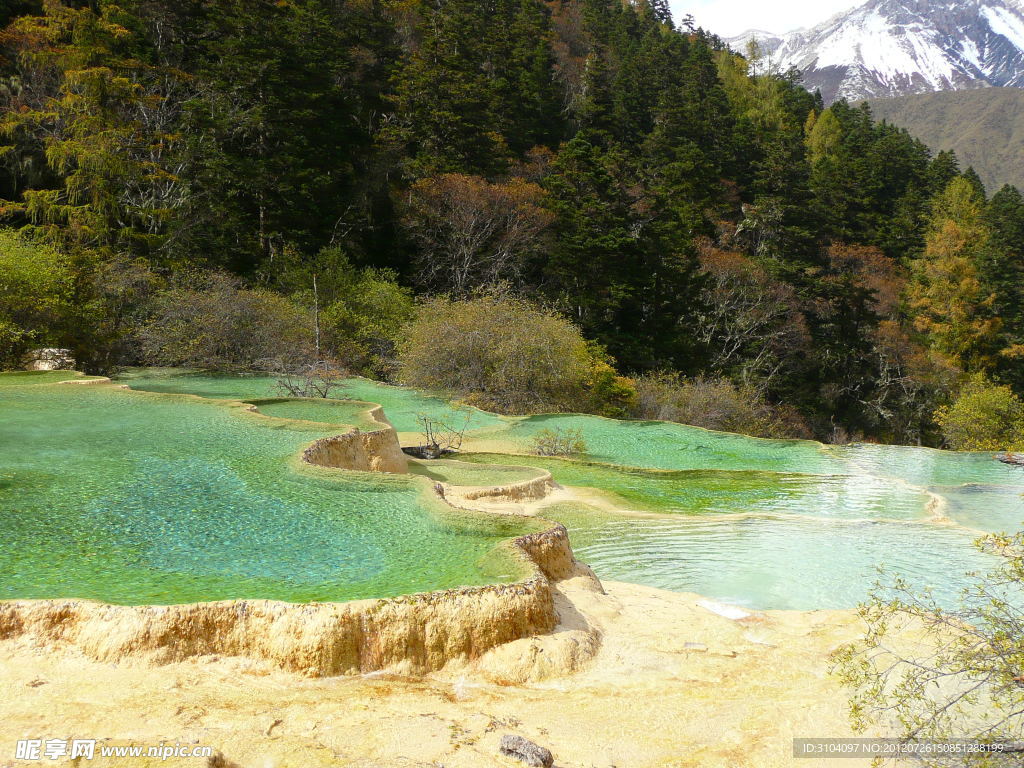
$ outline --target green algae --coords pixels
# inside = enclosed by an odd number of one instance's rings
[[[354,426],[366,431],[373,431],[383,429],[386,425],[374,419],[370,413],[375,404],[358,401],[346,401],[327,399],[270,399],[245,401],[257,408],[258,412],[264,415],[281,419],[307,421],[329,425],[345,425]]]
[[[409,466],[410,472],[426,477],[433,481],[459,486],[477,487],[482,486],[502,486],[530,481],[543,476],[543,472],[536,469],[538,465],[525,462],[515,467],[517,457],[506,457],[514,460],[504,463],[499,460],[505,456],[495,455],[495,462],[468,463],[464,460],[437,460],[433,461],[411,460]],[[471,459],[472,457],[460,456],[460,459]]]
[[[662,422],[617,421],[574,414],[508,418],[466,408],[470,435],[527,455],[537,432],[550,428],[580,429],[589,449],[579,461],[504,454],[466,454],[459,461],[411,462],[412,473],[430,481],[462,485],[501,485],[529,480],[545,469],[563,486],[588,489],[595,502],[548,505],[541,514],[567,524],[578,555],[604,577],[700,594],[759,608],[848,608],[865,597],[882,563],[914,583],[949,597],[964,584],[963,572],[992,564],[970,545],[979,531],[1017,530],[1024,521],[1024,471],[995,462],[992,456],[875,445],[833,447],[806,441],[762,440]],[[294,456],[302,445],[366,416],[365,402],[280,400],[271,376],[213,376],[177,370],[128,371],[121,381],[143,391],[198,395],[211,401],[170,398],[231,418],[232,428],[195,410],[150,421],[167,451],[143,450],[151,464],[132,476],[164,472],[177,490],[142,491],[148,484],[98,483],[105,491],[82,514],[91,527],[77,565],[86,582],[100,579],[88,567],[110,544],[90,538],[91,531],[122,533],[123,547],[167,566],[151,588],[130,601],[166,602],[168,590],[194,597],[293,595],[298,599],[346,599],[506,578],[515,568],[507,560],[495,568],[495,544],[519,531],[505,521],[496,530],[480,519],[454,520],[410,478],[382,478],[295,468]],[[66,404],[45,408],[83,420],[72,441],[56,440],[45,457],[13,474],[14,452],[0,465],[0,499],[46,497],[67,480],[53,468],[77,461],[81,442],[111,440],[110,431],[145,446],[155,439],[138,437],[142,419],[119,424],[118,408],[106,414],[110,429],[96,431],[90,406]],[[342,396],[381,405],[399,432],[417,432],[419,414],[449,419],[454,407],[444,398],[360,379],[346,380]],[[200,569],[186,550],[205,541],[233,566],[222,573],[207,560]],[[33,571],[46,549],[45,536],[39,549],[20,539],[16,548],[24,574]],[[247,416],[222,401],[263,401],[258,406],[270,419]],[[64,585],[39,581],[38,595],[67,594]],[[50,387],[80,400],[94,387]],[[175,557],[152,554],[158,540],[169,540]],[[207,441],[234,446],[219,456],[203,447]],[[69,483],[83,496],[90,483],[84,478]],[[168,517],[164,495],[182,500]],[[256,537],[224,532],[263,527]],[[131,510],[132,525],[112,511],[120,507]],[[38,530],[54,522],[36,510]],[[0,583],[7,585],[11,566],[5,564]],[[115,573],[127,555],[111,559]],[[182,576],[170,563],[187,565]]]
[[[653,470],[535,456],[512,456],[500,454],[466,454],[459,457],[465,461],[484,464],[517,464],[542,468],[550,472],[557,483],[571,487],[600,489],[607,497],[609,503],[619,509],[664,514],[693,515],[724,515],[733,514],[818,517],[826,519],[922,519],[929,516],[929,497],[904,484],[869,476],[827,475],[806,475],[774,472],[707,469],[674,471],[670,470]]]
[[[456,411],[448,400],[400,387],[394,387],[364,379],[354,378],[344,381],[340,391],[332,392],[332,398],[373,402],[382,406],[389,420],[399,432],[419,432],[418,415],[425,414],[437,419],[457,419],[461,427],[464,417],[469,416],[467,426],[471,431],[505,424],[501,417],[471,408],[461,408]],[[275,377],[263,375],[220,375],[172,369],[133,369],[120,374],[118,380],[136,390],[160,393],[187,394],[216,399],[239,400],[269,399],[281,396]]]
[[[524,572],[501,542],[536,526],[504,518],[459,514],[433,498],[415,478],[348,473],[301,466],[296,458],[308,443],[338,431],[308,423],[262,419],[218,402],[143,394],[100,385],[17,385],[0,375],[0,538],[6,543],[0,555],[0,598],[88,598],[123,604],[166,604],[248,598],[298,602],[350,600],[512,580]]]

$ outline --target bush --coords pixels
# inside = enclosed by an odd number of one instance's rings
[[[940,425],[946,444],[954,450],[967,451],[985,451],[1024,450],[1024,403],[1009,387],[992,384],[982,377],[976,377],[964,386],[951,406],[939,409],[935,415],[936,421]]]
[[[769,438],[811,438],[811,432],[801,416],[793,408],[771,405],[754,389],[737,386],[728,380],[699,378],[687,379],[675,373],[657,373],[643,376],[636,381],[637,405],[632,414],[637,418],[669,421],[716,430]]]
[[[598,349],[586,341],[575,326],[555,313],[542,310],[522,300],[487,296],[461,301],[436,297],[421,306],[400,347],[399,376],[405,385],[454,393],[481,407],[505,413],[521,413],[587,409],[599,412],[630,402],[627,385],[618,381],[613,369]]]
[[[341,363],[349,370],[378,378],[389,379],[394,377],[398,341],[404,328],[413,319],[414,307],[411,291],[399,285],[395,274],[389,270],[355,268],[344,252],[336,248],[326,248],[310,258],[290,249],[282,256],[275,282],[276,287],[313,313],[319,306],[321,355],[327,355]]]
[[[833,656],[834,670],[843,684],[851,689],[850,714],[856,732],[881,729],[907,746],[927,741],[966,740],[988,744],[1009,743],[1017,745],[1018,752],[922,753],[912,763],[930,768],[1021,766],[1019,746],[1024,736],[1024,679],[1021,668],[1024,657],[1024,617],[1019,600],[1024,581],[1024,535],[989,535],[976,542],[981,551],[991,554],[996,565],[986,574],[970,574],[974,584],[964,589],[954,607],[945,606],[929,589],[919,594],[898,578],[888,587],[877,587],[858,612],[867,630],[861,639],[841,647]]]
[[[74,282],[69,262],[61,253],[51,247],[36,243],[11,230],[0,230],[0,367],[20,367],[21,359],[30,348],[42,346],[64,346],[72,315]]]
[[[245,288],[234,278],[217,273],[200,276],[191,285],[165,291],[155,296],[151,318],[141,331],[141,343],[146,362],[156,365],[193,367],[214,370],[249,370],[267,367],[270,360],[283,361],[289,365],[315,358],[312,313],[288,299],[266,290]]]
[[[532,449],[535,454],[542,456],[568,456],[586,453],[587,446],[580,429],[565,429],[542,429],[532,440]]]
[[[288,366],[281,361],[272,361],[271,371],[277,376],[276,386],[279,392],[288,397],[299,398],[344,399],[344,381],[350,375],[337,361],[327,360],[318,360],[314,362],[302,362],[297,365]]]
[[[628,419],[636,409],[639,401],[635,382],[629,378],[619,376],[601,348],[591,344],[591,354],[593,359],[587,385],[588,397],[586,402],[575,408],[581,410],[610,418]]]

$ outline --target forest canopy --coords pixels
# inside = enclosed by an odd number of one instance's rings
[[[674,24],[665,0],[116,0],[18,0],[0,15],[0,359],[11,368],[38,345],[68,347],[90,373],[141,364],[242,365],[281,346],[341,360],[354,371],[398,381],[429,353],[409,347],[429,321],[436,335],[462,327],[488,300],[501,322],[529,312],[596,349],[585,365],[576,341],[562,352],[571,379],[507,402],[507,408],[559,401],[553,392],[592,387],[579,368],[600,360],[629,412],[622,376],[672,384],[658,391],[673,413],[690,414],[708,396],[757,403],[756,429],[838,440],[857,438],[935,445],[952,438],[948,422],[963,386],[975,408],[1000,399],[971,396],[979,387],[1024,395],[1024,197],[1012,186],[992,192],[950,152],[934,153],[909,134],[841,101],[829,107],[801,86],[799,73],[774,71],[755,51],[734,52],[710,31]],[[229,350],[208,345],[218,322],[235,345]],[[192,293],[213,287],[230,308]]]

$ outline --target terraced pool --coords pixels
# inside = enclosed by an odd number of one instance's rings
[[[339,431],[310,423],[263,418],[217,401],[128,392],[109,385],[54,384],[66,375],[0,376],[0,505],[0,599],[78,597],[120,604],[170,604],[258,597],[293,602],[340,601],[510,580],[521,575],[521,568],[499,544],[531,527],[508,519],[458,514],[433,499],[414,478],[339,472],[300,465],[297,458],[306,444]],[[331,410],[331,421],[352,413],[349,405]]]
[[[806,441],[761,440],[662,422],[615,421],[586,415],[548,415],[525,418],[505,418],[474,411],[469,442],[527,454],[533,436],[545,428],[579,429],[590,451],[580,462],[501,453],[465,453],[459,459],[473,464],[537,467],[549,470],[559,484],[585,490],[583,500],[547,508],[542,513],[567,525],[577,554],[605,577],[680,591],[690,591],[758,608],[803,609],[851,607],[864,598],[882,566],[951,599],[964,583],[963,573],[992,565],[970,543],[983,532],[1018,530],[1024,525],[1024,470],[1000,464],[988,454],[960,454],[908,447],[864,445],[834,447]],[[451,407],[443,399],[360,380],[352,382],[350,395],[385,404],[390,419],[406,431],[415,431],[414,413],[446,414]],[[462,482],[450,469],[433,471],[451,482]],[[188,379],[175,376],[179,386],[189,386]]]
[[[294,461],[304,445],[349,423],[373,430],[363,402],[281,400],[271,378],[212,376],[169,370],[129,371],[121,380],[139,394],[101,385],[51,385],[57,378],[0,377],[0,532],[12,544],[0,558],[0,597],[93,597],[113,602],[180,602],[246,597],[301,601],[349,599],[511,579],[517,570],[498,543],[530,527],[503,519],[456,515],[425,493],[423,479],[466,485],[492,485],[527,480],[548,469],[559,484],[579,490],[571,503],[557,499],[542,514],[567,524],[577,554],[602,576],[706,596],[763,609],[847,608],[864,599],[880,564],[949,598],[963,585],[963,574],[990,564],[970,544],[981,531],[1015,530],[1024,525],[1024,470],[999,464],[989,456],[883,446],[826,447],[813,442],[760,440],[660,422],[623,422],[573,414],[509,419],[469,409],[469,445],[511,452],[463,454],[458,462],[413,463],[414,478],[317,471]],[[345,396],[381,405],[399,432],[416,432],[418,414],[447,417],[453,407],[443,398],[359,379],[346,382]],[[590,452],[581,461],[523,456],[537,431],[553,427],[580,429]],[[243,412],[252,402],[266,418]],[[206,399],[166,397],[167,393],[198,395]]]

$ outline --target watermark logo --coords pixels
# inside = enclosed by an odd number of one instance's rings
[[[92,760],[96,757],[143,757],[164,760],[172,758],[208,758],[214,755],[213,747],[162,743],[158,745],[116,745],[102,744],[96,739],[20,739],[16,744],[15,759],[23,761],[55,761],[63,758]]]

